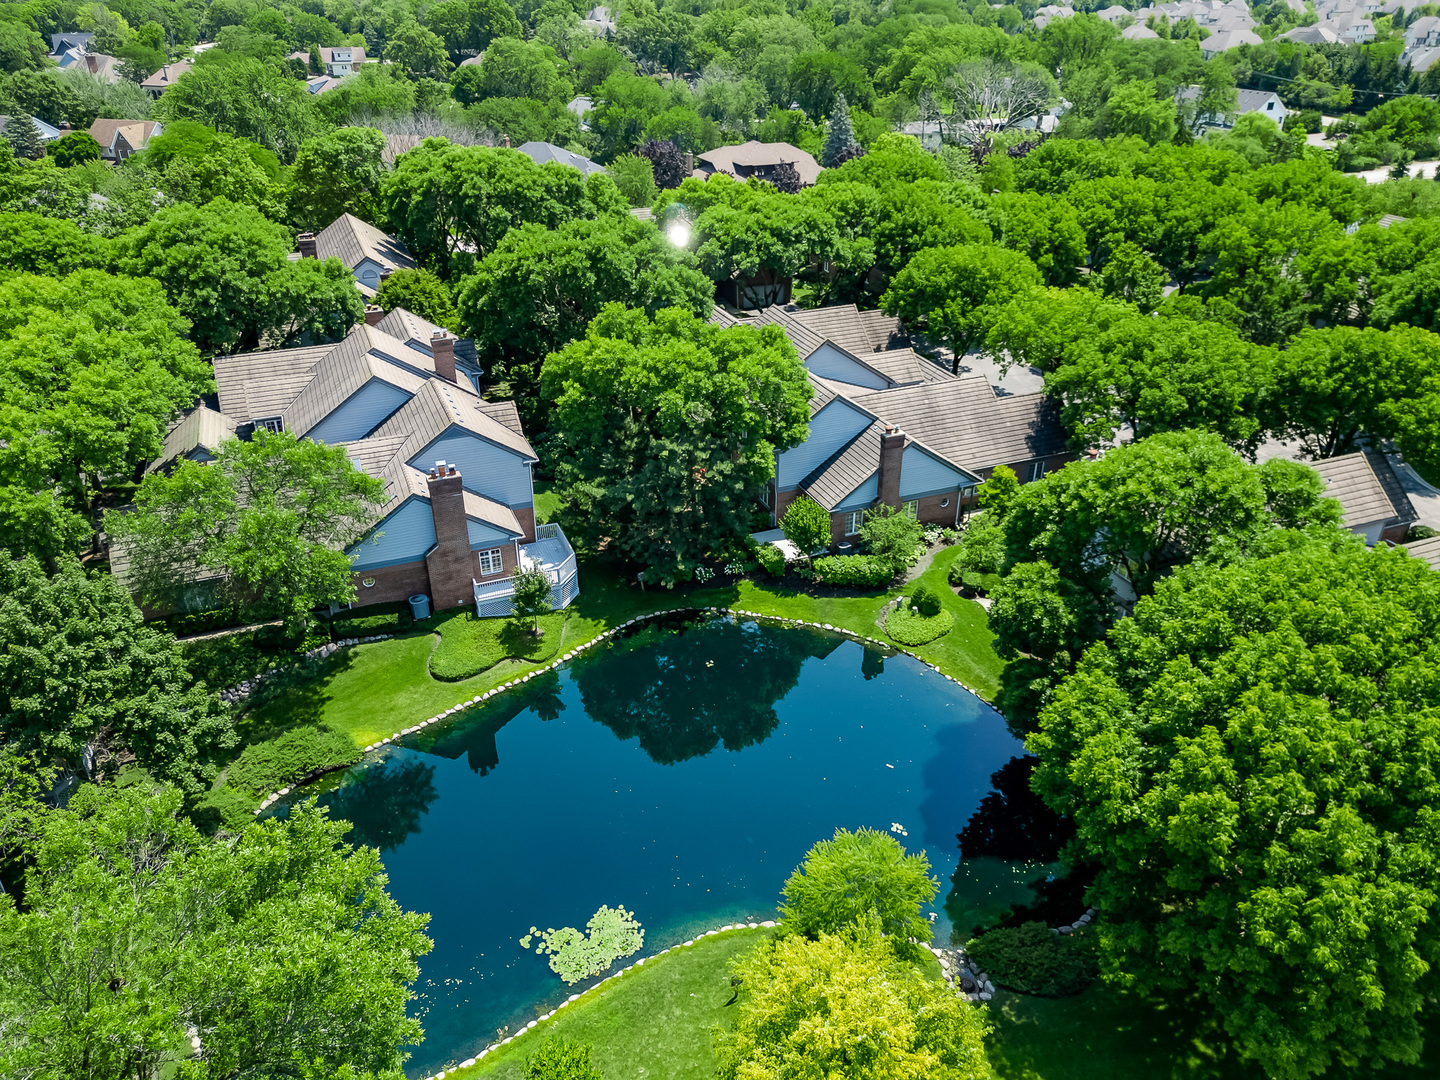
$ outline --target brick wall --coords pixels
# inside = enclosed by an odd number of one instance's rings
[[[532,506],[528,508],[518,508],[514,511],[524,533],[521,543],[529,543],[534,542],[536,534],[535,512]]]
[[[430,580],[427,565],[423,559],[412,562],[370,570],[354,575],[356,586],[356,606],[378,603],[405,601],[412,595],[419,594],[431,595]],[[374,580],[375,584],[367,589],[363,584],[363,580]]]
[[[439,611],[474,602],[473,581],[478,569],[478,558],[470,549],[461,475],[452,465],[444,476],[432,477],[428,480],[430,499],[436,535],[436,545],[426,557],[431,587],[432,608]]]

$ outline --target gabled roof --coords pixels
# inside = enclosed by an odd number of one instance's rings
[[[429,381],[375,355],[369,334],[353,332],[314,366],[312,377],[283,413],[285,429],[302,438],[369,382],[377,378],[413,396]]]
[[[143,89],[162,90],[168,88],[190,71],[192,64],[187,61],[180,61],[173,63],[167,64],[144,80],[141,84]]]
[[[904,349],[866,354],[863,358],[865,363],[888,379],[896,386],[954,381],[957,377],[934,363],[920,356],[910,349]]]
[[[800,359],[804,360],[824,343],[824,338],[799,321],[793,318],[792,312],[778,306],[773,306],[763,310],[754,318],[747,320],[748,324],[757,326],[772,325],[780,326],[796,349]]]
[[[887,425],[877,419],[820,465],[801,481],[799,486],[803,491],[827,510],[832,510],[878,471],[882,439]]]
[[[551,143],[535,141],[531,141],[523,144],[517,148],[519,152],[525,154],[538,164],[556,162],[576,168],[585,176],[606,171],[604,167],[583,156]]]
[[[1409,555],[1426,561],[1432,569],[1440,571],[1440,536],[1412,542],[1404,545],[1402,549]]]
[[[405,245],[374,226],[346,212],[315,236],[317,257],[323,259],[334,257],[353,270],[367,259],[394,269],[414,269],[417,265]]]
[[[427,354],[431,353],[431,342],[435,333],[442,330],[448,333],[448,329],[438,326],[403,308],[394,308],[375,325],[375,329],[409,346],[422,348]],[[474,341],[467,338],[456,339],[454,350],[457,365],[473,371],[479,371],[479,363]]]
[[[89,129],[90,135],[104,148],[113,150],[118,135],[122,135],[129,144],[137,150],[144,149],[150,139],[161,126],[158,121],[118,119],[96,119]]]
[[[222,442],[234,437],[236,426],[235,420],[201,403],[174,424],[165,438],[160,456],[147,466],[146,472],[156,472],[199,448],[213,455]]]
[[[517,538],[523,537],[526,531],[514,512],[510,507],[478,494],[468,489],[463,489],[464,508],[467,517],[503,530],[508,532]]]
[[[533,462],[539,460],[526,438],[479,408],[477,398],[442,380],[436,379],[429,382],[373,433],[377,436],[402,435],[407,439],[401,453],[407,462],[452,427],[459,427]]]
[[[337,346],[331,344],[290,349],[270,350],[214,357],[213,368],[217,386],[220,410],[240,424],[280,415],[311,379],[315,365]]]
[[[1316,462],[1312,466],[1326,482],[1328,496],[1339,501],[1344,512],[1344,526],[1353,529],[1381,522],[1390,523],[1415,521],[1417,516],[1398,478],[1383,454],[1372,449]]]
[[[985,376],[976,375],[952,380],[854,395],[855,403],[900,428],[941,457],[969,472],[980,472],[1002,464],[1012,464],[1059,454],[1067,450],[1067,436],[1058,418],[1058,407],[1041,393],[998,397]]]
[[[903,347],[910,343],[899,319],[877,311],[860,312],[854,303],[811,309],[787,308],[789,316],[822,338],[827,339],[854,355]]]

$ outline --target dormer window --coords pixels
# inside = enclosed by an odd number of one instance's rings
[[[284,432],[283,418],[276,416],[271,418],[258,419],[254,422],[256,430],[263,429],[273,434],[279,434]]]

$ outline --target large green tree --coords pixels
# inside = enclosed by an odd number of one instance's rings
[[[507,232],[525,223],[552,229],[574,218],[593,218],[602,213],[626,211],[627,204],[610,179],[600,174],[586,179],[578,170],[554,161],[541,165],[513,149],[456,146],[441,138],[430,138],[400,157],[382,187],[382,204],[390,225],[421,261],[445,277],[457,276],[493,251]]]
[[[0,284],[0,543],[16,552],[34,554],[48,561],[83,544],[92,530],[86,518],[107,486],[134,481],[143,465],[158,455],[173,417],[213,385],[209,371],[184,336],[189,324],[168,303],[157,284],[86,270],[58,278],[22,274]]]
[[[419,957],[429,950],[427,916],[403,911],[387,893],[385,872],[376,850],[342,843],[348,824],[330,821],[312,802],[280,820],[252,823],[239,833],[207,841],[182,813],[177,791],[106,787],[84,786],[64,808],[30,815],[16,831],[26,863],[23,910],[9,894],[0,894],[0,1014],[11,1020],[0,1046],[0,1073],[16,1077],[283,1076],[306,1080],[399,1080],[408,1046],[424,1037],[419,1022],[405,1014]]]
[[[611,304],[591,324],[585,336],[546,359],[541,384],[543,399],[554,404],[550,416],[558,439],[557,479],[578,507],[589,539],[644,567],[649,580],[670,584],[688,577],[702,558],[741,540],[750,530],[753,495],[773,474],[775,453],[800,443],[808,431],[809,381],[792,345],[776,327],[722,329],[682,309],[664,309],[651,319],[643,312]]]
[[[512,6],[503,0],[444,0],[429,8],[425,15],[425,25],[441,38],[449,52],[450,59],[457,64],[466,59],[481,55],[493,40],[504,37],[520,38],[522,29]]]
[[[953,357],[952,370],[958,373],[960,358],[983,340],[1001,305],[1019,292],[1041,284],[1041,274],[1025,255],[993,246],[978,244],[961,244],[957,246],[922,250],[904,266],[881,299],[881,307],[887,314],[899,316],[915,329],[924,329],[950,346]]]
[[[195,581],[218,580],[223,596],[257,616],[283,619],[299,625],[318,604],[353,602],[356,593],[346,549],[366,532],[384,498],[383,482],[356,469],[343,448],[259,431],[252,441],[231,440],[221,445],[213,463],[182,462],[171,475],[151,474],[138,489],[133,511],[112,513],[106,525],[127,556],[130,583],[148,602],[176,604]]]
[[[384,170],[382,156],[385,149],[385,137],[377,129],[351,126],[305,141],[296,159],[289,196],[290,218],[299,228],[313,232],[323,229],[346,212],[371,221],[378,220],[378,201]]]
[[[1277,533],[1265,557],[1188,567],[1160,585],[1054,691],[1027,746],[1041,758],[1033,783],[1049,804],[1077,824],[1076,854],[1100,868],[1087,897],[1105,913],[1097,925],[1106,976],[1141,991],[1195,993],[1219,1018],[1241,1052],[1284,1080],[1383,1058],[1414,1064],[1421,1045],[1420,1011],[1434,993],[1440,885],[1433,817],[1440,794],[1440,685],[1436,678],[1440,578],[1422,562],[1333,531],[1320,537]]]
[[[215,51],[217,59],[199,63],[167,89],[155,106],[155,117],[161,120],[194,120],[218,131],[249,139],[276,153],[283,161],[292,162],[306,139],[322,131],[322,123],[304,83],[281,74],[277,68],[256,59]]]
[[[0,731],[6,749],[45,763],[72,768],[90,778],[113,777],[121,754],[126,750],[153,775],[194,793],[207,785],[215,770],[214,755],[236,745],[228,713],[210,692],[193,686],[175,638],[144,624],[130,596],[112,575],[86,573],[73,558],[62,559],[58,573],[49,576],[35,560],[0,551]]]
[[[118,264],[128,274],[157,279],[176,308],[194,323],[192,337],[203,353],[217,353],[258,348],[263,341],[293,339],[304,333],[336,341],[363,315],[363,305],[351,271],[336,259],[288,261],[294,243],[288,230],[263,218],[255,209],[218,198],[204,206],[177,205],[158,212],[149,222],[117,239]]]
[[[679,307],[699,315],[710,311],[714,285],[696,268],[695,258],[671,244],[653,225],[627,214],[567,222],[553,229],[530,223],[509,232],[462,283],[457,300],[463,327],[485,354],[514,362],[534,362],[580,338],[591,320],[609,303],[618,303],[653,314],[662,308]]]

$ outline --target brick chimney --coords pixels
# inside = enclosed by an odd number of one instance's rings
[[[881,439],[881,445],[878,478],[878,501],[897,508],[901,505],[900,490],[902,460],[907,441],[906,433],[893,426],[886,426]]]
[[[373,327],[379,323],[385,317],[385,312],[383,308],[373,304],[367,304],[364,309],[364,319],[366,324]]]
[[[437,374],[454,384],[457,380],[454,349],[456,340],[443,329],[432,333],[430,344],[435,367]]]
[[[390,278],[393,273],[393,268],[389,266],[383,266],[380,273],[379,278],[382,285]]]
[[[427,481],[437,545],[426,557],[434,610],[443,610],[470,603],[474,601],[473,582],[478,565],[470,547],[461,475],[456,468],[440,460],[431,471]]]
[[[314,234],[309,232],[298,234],[297,241],[297,248],[301,258],[318,258],[317,240]]]

